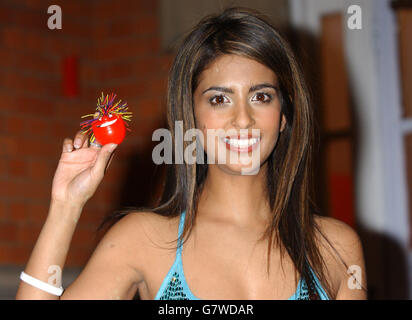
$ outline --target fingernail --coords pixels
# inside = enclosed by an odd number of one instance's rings
[[[117,146],[117,144],[112,144],[108,147],[108,151],[110,152],[113,152]]]
[[[81,145],[81,140],[80,139],[76,139],[74,142],[74,146],[75,148],[79,148]]]
[[[67,145],[66,150],[67,152],[71,152],[73,150],[71,145]]]

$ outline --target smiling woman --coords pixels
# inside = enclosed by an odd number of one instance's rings
[[[206,17],[188,34],[179,48],[170,73],[168,88],[168,122],[174,144],[182,143],[175,139],[175,123],[181,123],[183,132],[195,129],[203,133],[205,140],[197,141],[196,157],[229,159],[233,156],[247,157],[252,153],[258,154],[257,170],[252,174],[242,174],[249,161],[173,163],[160,204],[153,208],[138,208],[116,215],[122,219],[110,228],[78,279],[64,292],[61,298],[132,298],[137,291],[141,299],[237,299],[364,299],[366,289],[362,248],[358,236],[350,227],[336,220],[318,216],[312,201],[312,172],[313,122],[310,98],[294,55],[277,31],[257,12],[232,7],[217,15]],[[48,219],[26,270],[30,275],[46,277],[43,269],[46,263],[58,265],[63,263],[74,227],[73,219],[77,219],[85,202],[94,192],[111,151],[105,145],[97,155],[95,149],[88,148],[86,138],[80,134],[84,147],[72,152],[64,152],[54,180],[52,206]],[[18,297],[40,296],[39,291],[22,284],[18,293]],[[84,164],[88,158],[91,174],[84,175],[76,165]],[[363,274],[347,274],[348,265]],[[49,241],[54,235],[64,250]],[[183,140],[183,150],[192,142]],[[46,292],[42,298],[51,298]]]
[[[255,60],[232,54],[226,54],[217,58],[203,71],[197,88],[194,93],[194,113],[196,121],[196,127],[200,129],[207,138],[204,144],[204,149],[208,157],[217,158],[216,154],[219,149],[219,144],[225,144],[226,149],[230,151],[223,155],[226,161],[218,162],[226,165],[218,167],[228,173],[238,174],[242,168],[250,166],[250,161],[242,161],[242,156],[245,157],[259,147],[257,156],[259,161],[253,165],[258,166],[265,163],[270,154],[273,150],[278,138],[279,133],[285,128],[286,118],[281,113],[280,100],[278,96],[277,77],[273,71]],[[214,137],[207,133],[211,130],[224,129],[219,136]],[[234,157],[230,153],[241,153],[239,161],[233,161]],[[215,138],[213,145],[214,149],[209,148],[211,138]],[[258,134],[253,134],[252,129],[257,130]],[[252,172],[257,172],[252,164]],[[229,134],[225,133],[231,131],[235,133]]]
[[[356,233],[347,226],[335,220],[318,217],[311,201],[313,130],[313,120],[310,98],[297,62],[288,45],[260,13],[241,9],[228,9],[219,15],[208,17],[201,21],[183,41],[172,68],[169,83],[169,124],[178,119],[183,121],[184,131],[194,127],[202,131],[204,136],[210,138],[206,131],[213,129],[223,129],[223,133],[214,137],[214,149],[206,141],[202,144],[205,158],[215,158],[220,144],[225,144],[228,158],[232,153],[247,154],[251,151],[248,146],[259,145],[259,172],[255,175],[242,175],[242,163],[222,162],[225,164],[175,166],[176,187],[170,198],[153,211],[166,215],[179,215],[185,211],[185,218],[179,230],[180,241],[187,240],[185,255],[201,258],[196,253],[205,248],[198,244],[196,252],[193,243],[203,241],[204,246],[227,246],[226,250],[212,250],[216,256],[230,255],[230,251],[236,248],[251,254],[256,251],[248,251],[249,242],[235,240],[235,236],[227,239],[219,233],[218,225],[242,228],[257,228],[250,233],[256,236],[258,252],[263,253],[262,244],[267,246],[266,277],[258,271],[265,264],[251,263],[240,255],[235,260],[223,259],[233,282],[241,283],[244,293],[236,296],[249,297],[337,298],[339,292],[345,292],[347,264],[363,265],[362,253],[357,253],[358,258],[348,257],[346,242],[358,243]],[[229,293],[220,295],[219,291],[242,290],[236,286],[224,285],[222,280],[212,293],[206,294],[210,279],[203,281],[198,275],[213,272],[224,274],[210,266],[211,256],[191,265],[197,270],[189,275],[197,280],[196,286],[203,297],[237,297]],[[341,239],[332,241],[329,229],[342,230]],[[365,298],[365,291],[352,291],[350,297]],[[254,284],[240,280],[247,269]],[[279,265],[288,266],[284,275],[276,274]],[[184,282],[184,275],[182,292],[188,291],[187,296],[195,298]],[[226,136],[227,130],[234,130],[237,134]],[[259,130],[259,136],[254,136],[251,130]],[[174,263],[179,265],[179,250]],[[269,266],[274,259],[276,266]],[[295,286],[291,280],[295,274]],[[346,249],[335,250],[340,246]],[[306,289],[300,291],[299,285]]]

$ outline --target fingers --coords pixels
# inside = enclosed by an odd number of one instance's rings
[[[107,144],[102,147],[100,152],[99,153],[97,159],[93,168],[92,169],[92,173],[93,175],[103,177],[106,169],[109,163],[110,159],[113,154],[114,151],[118,144],[114,144],[110,143],[112,144]]]
[[[74,141],[73,143],[73,140],[69,138],[65,138],[63,144],[63,152],[71,152],[76,149],[85,148],[87,148],[88,144],[88,135],[82,132],[83,131],[78,131],[75,136]]]
[[[75,136],[74,141],[68,138],[65,139],[63,143],[63,152],[71,152],[75,149],[87,148],[88,146],[89,136],[86,134],[81,130],[77,132]],[[95,139],[95,142],[91,143],[90,146],[96,148],[101,148],[102,146]],[[94,118],[98,118],[100,114],[101,113],[97,112],[94,114]]]
[[[75,149],[79,149],[83,147],[87,146],[87,142],[88,136],[84,133],[82,131],[78,131],[75,136],[74,142],[73,145]]]
[[[72,139],[69,138],[65,138],[63,144],[63,148],[62,152],[72,152],[73,150],[73,143]]]
[[[83,144],[82,147],[83,148],[87,148],[88,146],[88,142],[89,140],[87,136],[86,135],[86,139],[85,139]]]

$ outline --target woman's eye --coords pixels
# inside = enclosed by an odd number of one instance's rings
[[[255,101],[263,103],[268,103],[272,101],[272,95],[267,93],[262,92],[258,92],[252,97],[252,101]]]
[[[223,95],[217,95],[215,96],[214,96],[209,99],[209,103],[213,106],[221,105],[229,102],[228,98]]]

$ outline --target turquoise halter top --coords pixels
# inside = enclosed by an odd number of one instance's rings
[[[186,281],[184,274],[182,262],[182,248],[181,241],[179,241],[179,245],[176,252],[176,256],[174,262],[162,283],[159,290],[156,295],[154,300],[201,300],[192,293]],[[304,280],[300,279],[296,291],[288,300],[309,300],[308,288]],[[322,300],[327,300],[329,299],[326,293],[322,287],[317,277],[311,269],[311,270],[319,297]],[[178,232],[178,236],[180,237],[183,230],[185,218],[185,212],[183,212],[180,217]]]

